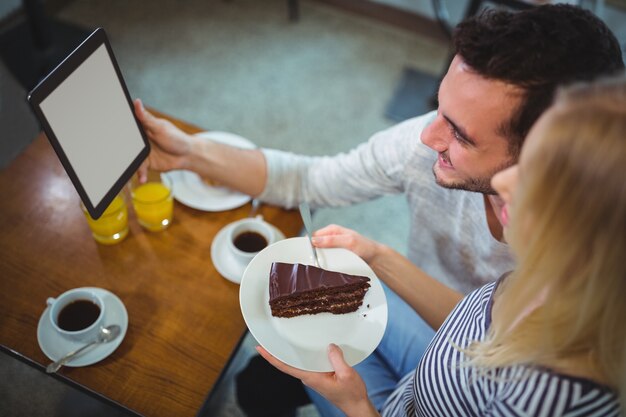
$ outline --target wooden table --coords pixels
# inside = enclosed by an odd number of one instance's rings
[[[116,294],[124,303],[129,315],[129,325],[125,339],[113,354],[97,364],[79,368],[61,368],[62,375],[144,416],[195,416],[215,384],[246,329],[238,301],[239,286],[219,276],[210,258],[210,247],[215,234],[227,223],[246,217],[251,205],[224,212],[202,212],[175,203],[173,224],[165,231],[154,233],[143,231],[129,206],[129,236],[118,245],[106,246],[94,242],[79,204],[79,197],[45,137],[42,133],[10,166],[0,172],[0,299],[0,344],[42,364],[50,363],[37,342],[37,324],[44,310],[47,297],[54,296],[74,287],[91,286],[104,288]],[[303,225],[297,212],[261,205],[260,214],[289,237],[297,235]],[[186,132],[194,133],[202,129],[169,118]]]

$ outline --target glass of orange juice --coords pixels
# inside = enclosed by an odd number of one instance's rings
[[[100,243],[108,245],[119,243],[128,235],[128,213],[126,204],[121,195],[117,195],[103,213],[98,219],[93,219],[81,202],[81,207],[86,218],[95,240]]]
[[[161,178],[158,174],[150,173],[146,183],[141,184],[134,178],[131,182],[130,190],[134,209],[137,219],[141,226],[150,231],[160,231],[165,229],[171,224],[173,216],[173,199],[171,185],[167,177]]]

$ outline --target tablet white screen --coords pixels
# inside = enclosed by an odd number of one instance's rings
[[[57,139],[66,155],[93,206],[97,205],[138,155],[145,145],[105,45],[101,45],[68,77],[41,102],[40,107]]]

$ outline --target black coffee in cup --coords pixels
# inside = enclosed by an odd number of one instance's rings
[[[100,314],[100,306],[89,300],[80,299],[71,302],[64,306],[59,313],[57,319],[57,325],[62,329],[66,331],[77,331],[85,329],[94,323],[98,318]]]
[[[268,245],[268,241],[264,236],[259,233],[252,231],[244,231],[236,236],[233,242],[235,246],[240,250],[246,252],[252,253],[260,251]]]

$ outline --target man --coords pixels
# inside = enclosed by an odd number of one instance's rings
[[[411,225],[408,258],[427,274],[459,292],[466,293],[512,269],[513,261],[503,240],[500,220],[502,203],[489,186],[492,175],[516,161],[525,135],[539,115],[550,105],[556,86],[616,72],[624,67],[619,44],[608,28],[591,13],[570,5],[547,5],[520,12],[488,12],[464,22],[456,28],[453,41],[456,54],[439,88],[439,110],[407,121],[380,133],[350,152],[332,157],[304,157],[273,150],[239,150],[216,143],[200,143],[165,121],[154,118],[136,101],[136,112],[154,146],[148,162],[156,170],[188,169],[271,203],[291,207],[306,199],[313,207],[349,205],[392,193],[406,193],[411,212]],[[367,383],[369,396],[377,407],[404,374],[414,369],[433,333],[412,310],[391,291],[387,291],[390,321],[380,349],[356,368]],[[338,415],[319,398],[312,395],[323,415]],[[401,351],[393,347],[399,335],[403,338]]]

